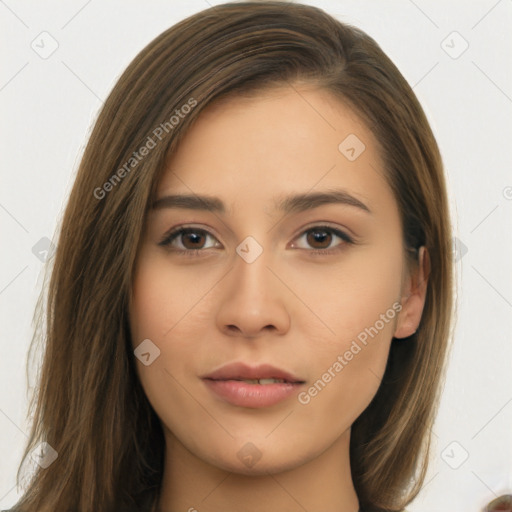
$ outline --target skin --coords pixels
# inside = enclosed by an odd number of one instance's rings
[[[165,208],[152,210],[147,219],[145,237],[136,261],[130,317],[133,348],[149,337],[161,353],[148,367],[137,359],[137,372],[148,398],[162,422],[166,440],[165,466],[159,511],[240,512],[278,510],[285,512],[357,512],[359,504],[350,473],[349,448],[352,423],[367,407],[377,391],[386,366],[391,340],[411,335],[418,327],[425,300],[428,254],[422,247],[417,267],[407,267],[398,206],[385,178],[377,141],[358,117],[338,99],[319,88],[281,86],[250,97],[229,98],[204,110],[169,161],[156,197],[179,193],[218,196],[226,205],[227,213]],[[229,362],[268,363],[300,376],[308,390],[348,349],[360,333],[377,322],[395,304],[401,304],[401,311],[388,321],[321,391],[304,405],[294,396],[268,408],[236,407],[217,398],[199,378]],[[344,189],[368,206],[372,213],[344,204],[326,204],[310,210],[286,215],[272,208],[274,199],[283,195],[323,191],[332,187]],[[337,148],[349,134],[355,134],[367,147],[355,161],[349,161]],[[248,264],[234,249],[249,235],[264,249],[256,260]],[[196,239],[178,235],[170,248],[158,245],[172,228],[184,225],[210,232],[196,232]],[[352,236],[356,243],[350,245],[330,231],[325,239],[312,238],[310,228],[327,224]],[[251,468],[236,455],[249,441],[260,458]],[[173,252],[172,248],[186,250],[198,247],[204,252],[191,257]],[[331,254],[312,255],[313,250],[332,250]]]

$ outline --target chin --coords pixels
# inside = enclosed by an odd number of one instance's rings
[[[310,459],[303,454],[302,458],[289,449],[277,448],[273,452],[272,447],[266,447],[259,450],[250,442],[246,442],[234,455],[234,457],[226,458],[225,450],[222,457],[214,455],[203,459],[210,464],[228,472],[241,475],[254,476],[264,476],[270,474],[277,474],[293,470]],[[293,458],[289,457],[291,452],[294,456]]]

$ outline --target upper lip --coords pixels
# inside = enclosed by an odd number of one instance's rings
[[[268,364],[263,364],[256,366],[252,366],[239,362],[227,364],[212,372],[202,377],[203,379],[220,380],[263,379],[268,378],[281,379],[293,383],[304,383],[304,380],[288,372]]]

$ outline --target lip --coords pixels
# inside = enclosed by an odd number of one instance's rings
[[[278,403],[295,394],[306,382],[289,372],[267,364],[256,366],[249,366],[243,363],[230,363],[201,378],[209,390],[222,400],[238,407],[258,408],[269,407]],[[282,383],[266,384],[250,384],[240,379],[264,379],[270,378],[286,380]]]
[[[237,363],[229,363],[214,371],[202,377],[203,379],[220,380],[253,379],[259,379],[272,378],[285,380],[289,383],[304,383],[304,380],[296,376],[291,373],[268,364],[263,364],[256,366],[252,366],[239,362]]]

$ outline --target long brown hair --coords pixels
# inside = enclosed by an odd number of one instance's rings
[[[58,455],[46,469],[36,466],[24,493],[12,511],[23,512],[148,510],[156,504],[163,468],[164,439],[160,422],[148,401],[136,375],[128,321],[133,266],[143,234],[145,217],[167,158],[202,111],[211,102],[238,94],[253,94],[276,85],[308,83],[329,91],[355,110],[377,138],[385,163],[386,176],[400,209],[405,248],[428,248],[431,268],[422,318],[417,332],[405,340],[393,339],[386,371],[376,396],[352,426],[350,454],[353,482],[363,510],[402,510],[420,491],[427,468],[431,428],[438,407],[451,331],[453,308],[451,230],[441,155],[425,115],[410,86],[375,41],[361,30],[337,20],[320,9],[297,3],[263,1],[226,3],[195,14],[163,32],[136,56],[114,87],[95,123],[63,216],[45,304],[39,307],[47,312],[44,328],[37,329],[31,345],[41,339],[45,344],[37,391],[30,404],[33,423],[23,462],[40,442],[46,442]],[[418,251],[410,251],[410,266],[415,264]]]

